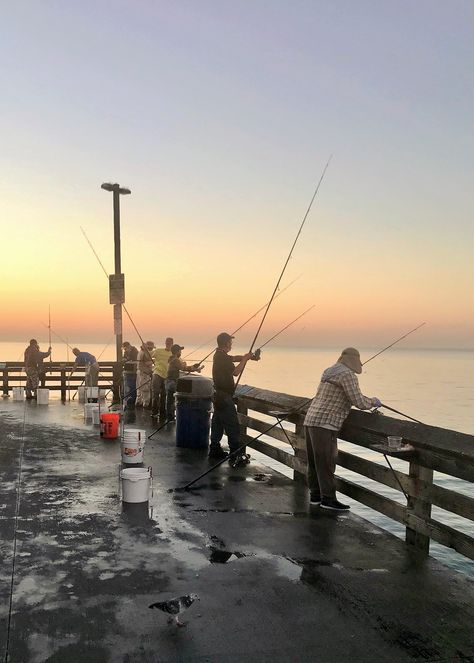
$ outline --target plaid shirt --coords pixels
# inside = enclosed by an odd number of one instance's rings
[[[339,431],[350,411],[352,405],[363,410],[369,409],[373,406],[372,399],[365,396],[361,393],[357,377],[351,370],[337,362],[334,366],[324,372],[316,394],[307,412],[304,422],[304,426],[329,427]]]

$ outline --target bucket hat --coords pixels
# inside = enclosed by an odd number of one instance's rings
[[[352,347],[348,347],[343,350],[338,360],[338,363],[341,363],[348,367],[349,369],[358,374],[362,373],[362,364],[360,358],[360,354],[358,350]]]

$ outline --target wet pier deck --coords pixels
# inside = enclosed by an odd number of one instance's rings
[[[38,662],[213,662],[337,662],[474,661],[474,582],[432,560],[413,557],[403,542],[352,514],[338,515],[308,507],[306,488],[254,462],[244,469],[232,470],[225,464],[190,492],[168,492],[172,488],[185,484],[209,466],[205,453],[175,448],[173,426],[146,443],[146,463],[152,466],[155,476],[151,518],[144,510],[123,511],[118,492],[119,444],[100,440],[97,428],[83,423],[81,406],[53,401],[48,407],[8,401],[0,401],[0,651],[11,663]],[[201,598],[184,615],[185,629],[167,624],[166,614],[148,608],[149,603],[194,592]],[[149,427],[150,418],[139,413],[133,427]],[[17,481],[22,447],[21,495],[17,502]],[[12,565],[16,511],[18,515],[13,584]]]

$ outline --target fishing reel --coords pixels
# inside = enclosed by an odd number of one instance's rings
[[[249,358],[253,361],[259,361],[261,357],[261,349],[259,348],[253,352],[251,357]]]

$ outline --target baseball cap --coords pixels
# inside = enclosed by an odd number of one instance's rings
[[[184,349],[184,346],[181,346],[177,344],[175,344],[171,346],[171,353],[174,354],[178,352],[180,350]]]

